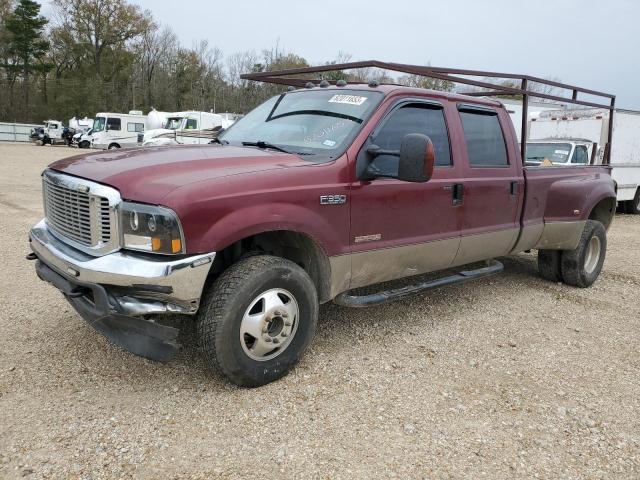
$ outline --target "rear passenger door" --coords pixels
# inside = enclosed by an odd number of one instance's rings
[[[480,105],[458,104],[458,111],[466,149],[466,160],[460,188],[462,192],[461,205],[462,210],[460,247],[453,265],[460,265],[508,254],[514,246],[520,231],[519,216],[521,199],[524,188],[524,181],[514,144],[507,141],[513,129],[507,114],[501,115],[497,109]]]

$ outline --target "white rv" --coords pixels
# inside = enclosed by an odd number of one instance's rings
[[[612,176],[617,184],[617,198],[624,210],[630,213],[640,213],[640,112],[617,109],[614,114],[612,148],[611,154]],[[604,156],[604,150],[608,142],[608,123],[609,115],[608,110],[598,109],[549,111],[541,113],[539,117],[531,122],[530,129],[530,142],[535,142],[540,139],[569,140],[571,144],[577,141],[592,142],[596,151],[595,155],[589,154],[589,163],[602,163]]]
[[[147,117],[138,111],[132,111],[128,114],[112,113],[97,113],[93,123],[91,138],[91,144],[93,148],[102,149],[110,149],[135,146],[138,146],[138,134],[144,134],[145,118]]]
[[[220,130],[228,127],[235,122],[230,116],[206,112],[190,111],[176,112],[166,114],[167,118],[164,128],[150,130],[145,132],[141,143],[144,146],[155,146],[177,144],[206,144],[216,137]]]

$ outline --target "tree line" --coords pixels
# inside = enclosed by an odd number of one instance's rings
[[[284,51],[277,45],[268,49],[235,52],[227,55],[206,40],[202,40],[189,47],[183,46],[170,26],[160,24],[149,11],[123,0],[56,0],[51,6],[52,11],[48,18],[41,14],[41,5],[33,0],[0,0],[0,121],[32,122],[39,123],[48,118],[63,120],[73,117],[94,116],[97,111],[126,112],[133,109],[147,111],[153,108],[164,111],[199,110],[207,111],[245,113],[269,97],[283,90],[282,86],[247,81],[240,78],[241,73],[275,70],[308,66],[308,61],[295,53]],[[454,90],[451,82],[409,75],[392,78],[385,72],[377,69],[361,69],[351,72],[329,72],[324,78],[401,83],[405,85],[449,91]],[[338,52],[327,64],[350,61],[351,54]]]

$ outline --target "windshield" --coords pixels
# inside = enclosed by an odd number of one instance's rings
[[[555,164],[563,164],[567,163],[572,148],[571,144],[565,143],[528,143],[527,146],[526,159],[526,163],[535,164],[539,164],[547,160]]]
[[[168,118],[164,128],[166,129],[175,130],[179,128],[183,117],[171,117],[169,118]]]
[[[294,91],[270,99],[250,112],[234,124],[219,137],[222,143],[228,143],[236,145],[249,144],[271,145],[292,153],[309,156],[312,161],[328,161],[337,157],[345,150],[366,120],[383,98],[381,92],[354,90],[326,90]]]
[[[93,124],[92,129],[93,132],[99,132],[103,130],[105,125],[105,122],[106,118],[104,117],[96,117]]]

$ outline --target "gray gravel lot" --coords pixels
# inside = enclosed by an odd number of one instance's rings
[[[535,253],[505,259],[506,271],[502,275],[376,308],[351,310],[329,304],[322,307],[316,340],[298,367],[283,380],[255,390],[238,389],[207,369],[192,342],[169,364],[154,363],[117,349],[83,322],[54,288],[38,280],[30,263],[26,261],[28,228],[42,217],[39,173],[50,161],[79,152],[65,147],[0,144],[0,244],[3,248],[0,305],[0,478],[9,478],[445,478],[640,478],[640,303],[640,216],[618,215],[609,234],[609,248],[604,272],[592,288],[583,290],[546,282],[537,277]]]

